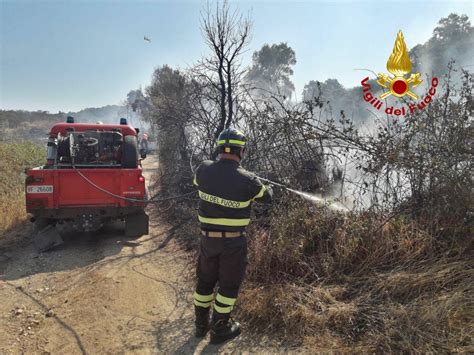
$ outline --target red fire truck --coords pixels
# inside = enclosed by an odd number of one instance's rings
[[[66,223],[76,229],[88,232],[95,232],[106,222],[118,219],[125,221],[125,234],[129,236],[137,236],[148,234],[148,217],[144,210],[147,196],[140,160],[146,158],[146,153],[137,151],[137,136],[138,130],[127,124],[126,119],[120,119],[120,124],[105,124],[75,123],[73,117],[68,117],[67,122],[54,125],[50,132],[47,147],[47,160],[46,165],[26,171],[26,209],[32,216],[31,221],[35,223],[35,242],[39,250],[46,250],[62,242],[55,225]]]

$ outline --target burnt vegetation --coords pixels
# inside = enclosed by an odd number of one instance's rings
[[[271,212],[256,208],[256,219],[250,230],[250,265],[237,311],[247,325],[259,332],[277,334],[290,343],[309,346],[321,351],[420,352],[469,352],[473,350],[474,316],[472,210],[473,79],[472,75],[473,29],[467,17],[454,14],[440,20],[429,41],[412,49],[410,54],[415,70],[440,78],[437,92],[428,108],[403,118],[387,116],[368,111],[361,88],[345,89],[335,78],[320,82],[312,80],[305,86],[301,101],[296,100],[291,76],[298,55],[287,43],[267,44],[254,53],[250,67],[243,66],[242,56],[250,44],[252,25],[251,18],[224,2],[203,10],[201,29],[209,53],[187,71],[164,66],[155,69],[150,87],[131,92],[129,100],[155,133],[158,143],[159,166],[158,183],[163,197],[192,192],[193,167],[202,160],[214,157],[216,135],[231,124],[245,131],[250,143],[243,165],[259,175],[298,189],[337,199],[353,209],[345,215],[313,204],[282,190],[277,190],[275,207]],[[170,202],[162,211],[181,228],[181,235],[196,241],[198,233],[195,221],[196,196]]]
[[[324,350],[347,350],[421,352],[472,351],[473,312],[472,211],[472,75],[467,69],[464,55],[452,56],[454,49],[472,40],[472,28],[466,16],[451,15],[440,21],[431,41],[410,51],[417,70],[433,50],[442,53],[426,74],[439,76],[438,91],[429,107],[404,118],[382,116],[367,110],[360,88],[345,89],[334,78],[323,82],[310,81],[304,90],[302,102],[293,100],[294,87],[291,81],[296,54],[287,43],[267,45],[253,54],[251,67],[243,67],[240,59],[249,42],[252,25],[248,17],[241,15],[225,3],[203,12],[202,36],[209,48],[208,55],[187,71],[179,71],[166,66],[156,69],[152,83],[145,92],[144,117],[158,133],[160,165],[159,181],[162,194],[173,195],[192,191],[192,168],[200,161],[214,157],[215,137],[222,128],[235,125],[247,133],[250,143],[243,166],[259,175],[299,189],[335,198],[354,209],[349,214],[341,214],[312,204],[284,191],[277,191],[276,207],[271,212],[258,208],[250,233],[251,260],[238,312],[247,325],[258,331],[281,335],[288,342]],[[195,243],[197,232],[193,217],[197,199],[191,198],[171,203],[165,208],[170,220],[182,224],[182,235],[189,235]]]

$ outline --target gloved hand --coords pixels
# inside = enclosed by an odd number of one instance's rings
[[[273,186],[275,185],[271,184],[265,185],[266,186],[266,190],[272,197],[273,195]]]

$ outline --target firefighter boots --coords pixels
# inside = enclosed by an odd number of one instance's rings
[[[211,333],[210,342],[212,344],[219,344],[236,337],[241,334],[240,323],[236,322],[231,319],[229,314],[220,314],[214,311],[212,321],[210,335]]]
[[[195,336],[199,338],[203,337],[207,334],[210,329],[209,320],[209,309],[211,308],[207,308],[196,306],[195,307]]]

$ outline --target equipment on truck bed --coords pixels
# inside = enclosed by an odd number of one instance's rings
[[[69,135],[69,147],[71,159],[74,164],[94,163],[98,164],[103,163],[107,163],[116,164],[120,162],[121,158],[121,149],[123,141],[123,137],[121,133],[117,132],[105,132],[74,132]]]

